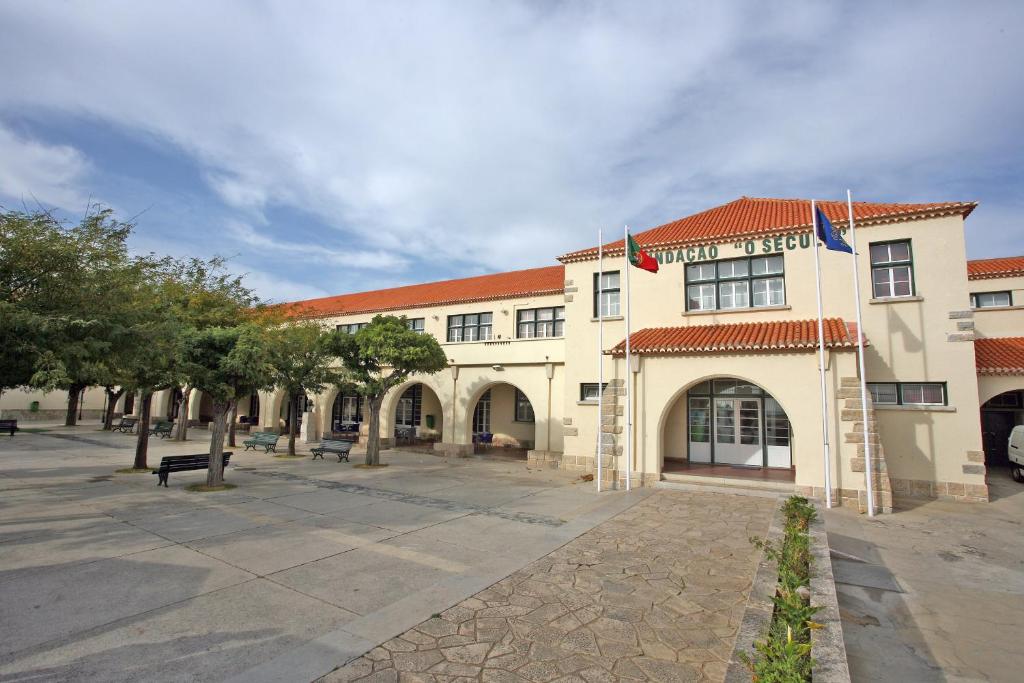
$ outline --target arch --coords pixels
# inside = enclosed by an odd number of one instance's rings
[[[659,415],[657,436],[659,469],[665,472],[670,426],[679,422],[680,412],[683,417],[682,424],[676,426],[676,433],[681,431],[686,443],[686,464],[703,463],[795,470],[793,442],[794,436],[790,413],[779,399],[758,382],[741,375],[711,373],[689,381],[671,394]],[[698,405],[696,410],[706,410],[706,420],[699,420],[707,438],[708,454],[702,452],[697,460],[689,450],[700,443],[691,440],[691,412],[695,407],[687,403],[693,389],[707,384],[708,390],[692,397],[699,400],[706,399],[706,405]],[[734,405],[732,417],[718,417],[716,399],[735,402],[756,401],[757,444],[743,444],[744,437],[755,438],[749,431],[749,423],[743,424],[742,405]],[[717,444],[721,454],[716,453],[716,429],[730,419],[735,429],[733,436],[736,444]],[[735,382],[756,387],[761,393],[718,393],[715,383]],[[749,419],[755,419],[752,411]],[[726,456],[720,460],[716,455]]]
[[[489,395],[490,399],[487,432],[491,434],[490,443],[497,446],[509,446],[529,450],[535,448],[538,443],[538,430],[540,426],[536,413],[536,407],[541,405],[528,393],[512,382],[504,380],[489,380],[481,383],[473,388],[465,405],[462,428],[468,444],[480,441],[480,429],[478,408],[485,395]],[[533,420],[524,420],[520,410],[523,397],[529,408],[529,415]]]
[[[1007,466],[1009,463],[1007,451],[1007,444],[1011,430],[1018,425],[1024,424],[1024,389],[1009,389],[988,397],[980,407],[980,416],[985,466]]]
[[[178,418],[181,404],[183,400],[183,393],[181,387],[175,386],[173,389],[169,390],[165,416],[167,419],[172,421]]]
[[[411,437],[420,440],[441,441],[445,424],[445,403],[442,398],[443,394],[437,386],[423,377],[411,379],[388,392],[381,407],[381,415],[382,437],[387,438],[396,437],[402,428],[406,428],[401,435],[406,438]],[[427,423],[432,422],[433,426]]]

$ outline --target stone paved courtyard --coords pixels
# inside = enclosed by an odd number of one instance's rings
[[[320,680],[324,683],[355,681],[458,681],[462,680],[602,683],[619,680],[652,680],[656,681],[723,680],[758,556],[748,540],[751,535],[765,535],[774,504],[772,499],[716,494],[660,491],[552,553],[373,650]]]

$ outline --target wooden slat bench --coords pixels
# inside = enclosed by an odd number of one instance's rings
[[[119,424],[112,427],[112,431],[117,431],[123,433],[129,433],[133,432],[139,420],[137,417],[121,417]]]
[[[333,453],[338,456],[339,462],[343,461],[349,461],[349,455],[352,448],[352,442],[348,441],[334,440],[324,440],[319,445],[311,450],[314,460],[318,457],[322,459],[325,453]]]
[[[0,431],[9,431],[11,437],[13,438],[15,431],[19,430],[16,419],[2,419],[0,422]]]
[[[276,453],[276,448],[280,435],[270,432],[257,432],[248,439],[243,442],[246,451],[251,448],[254,450],[260,446],[264,447],[266,454],[272,451]]]
[[[167,438],[171,435],[173,423],[168,421],[157,421],[154,425],[151,431],[152,434],[160,437],[161,438]]]
[[[153,472],[158,475],[158,486],[162,484],[166,487],[169,473],[177,472],[209,469],[209,453],[202,454],[162,457],[159,468]],[[232,452],[226,450],[223,454],[223,463],[225,467],[228,465]]]

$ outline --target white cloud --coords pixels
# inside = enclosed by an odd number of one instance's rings
[[[364,270],[389,270],[402,269],[408,264],[408,260],[394,254],[381,250],[341,249],[328,247],[321,243],[303,242],[279,240],[264,233],[259,232],[250,225],[236,220],[228,220],[226,226],[231,237],[245,244],[280,255],[289,254],[301,256],[305,263],[324,263]]]
[[[0,197],[5,196],[34,208],[37,201],[45,207],[55,207],[77,212],[84,211],[89,201],[89,195],[81,190],[90,167],[86,158],[75,148],[64,145],[52,145],[20,136],[0,125]]]
[[[321,288],[266,272],[264,269],[248,268],[243,264],[231,264],[231,270],[240,274],[244,274],[244,284],[254,290],[261,299],[269,303],[277,303],[302,300],[323,297],[332,294]]]
[[[563,251],[592,243],[598,224],[614,230],[625,221],[642,228],[744,194],[837,195],[849,184],[866,198],[961,199],[909,193],[948,191],[951,178],[978,179],[992,162],[1018,158],[1024,150],[1024,105],[1019,34],[1024,6],[1018,3],[813,3],[666,3],[252,3],[102,4],[10,3],[0,6],[0,62],[6,64],[0,111],[60,111],[99,119],[170,142],[198,160],[211,187],[248,222],[233,236],[249,244],[334,262],[367,264],[397,251],[384,269],[430,259],[458,270],[536,265]],[[285,239],[286,229],[269,219],[274,207],[297,208],[340,230],[322,243],[358,243],[360,252]]]

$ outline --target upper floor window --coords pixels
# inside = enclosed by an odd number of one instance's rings
[[[492,336],[492,312],[467,314],[448,316],[448,327],[447,342],[465,342],[489,340]]]
[[[406,324],[409,329],[418,332],[423,332],[425,328],[425,318],[413,318],[411,319],[406,319]]]
[[[970,296],[972,308],[980,308],[1007,307],[1012,305],[1012,295],[1010,291],[1001,291],[997,292],[990,292],[972,293]]]
[[[361,329],[365,328],[370,323],[364,322],[360,323],[340,324],[335,328],[339,331],[347,333],[354,333]]]
[[[547,308],[525,309],[517,311],[517,338],[560,337],[564,336],[565,310],[563,306]]]
[[[535,418],[532,406],[525,394],[517,388],[515,394],[515,421],[520,422],[534,422]]]
[[[905,297],[914,295],[913,268],[911,242],[907,240],[870,244],[870,253],[872,284],[872,297],[877,298]]]
[[[620,316],[620,276],[619,271],[594,273],[594,317]]]
[[[688,311],[736,309],[754,307],[780,306],[785,304],[784,269],[784,258],[780,255],[772,255],[693,264],[686,266],[686,307]]]
[[[880,383],[868,382],[867,388],[875,404],[882,405],[945,405],[947,401],[945,382],[896,382]]]

